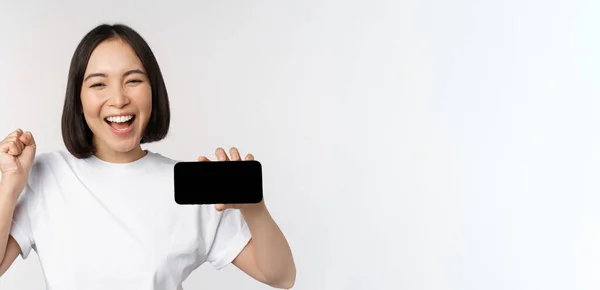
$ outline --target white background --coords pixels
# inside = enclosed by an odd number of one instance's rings
[[[253,153],[264,165],[265,200],[271,212],[291,243],[298,270],[296,289],[558,290],[600,289],[599,137],[600,1],[515,0],[343,1],[227,1],[98,1],[3,1],[0,5],[0,131],[3,136],[18,127],[33,131],[41,153],[62,148],[60,120],[70,58],[82,36],[99,23],[123,22],[133,27],[149,42],[163,70],[172,103],[172,128],[166,140],[146,147],[176,159],[194,160],[199,155],[212,155],[216,147],[238,146],[243,154]],[[184,283],[185,289],[268,289],[231,266],[220,272],[204,264]],[[20,257],[0,281],[0,289],[43,289],[43,275],[35,254],[23,262]]]

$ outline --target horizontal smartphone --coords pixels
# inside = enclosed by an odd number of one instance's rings
[[[242,204],[257,203],[261,202],[263,198],[262,169],[260,162],[253,160],[245,161],[208,161],[178,162],[174,167],[174,190],[176,204],[184,205],[213,204]]]

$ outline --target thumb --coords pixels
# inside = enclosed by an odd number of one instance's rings
[[[19,161],[25,170],[29,170],[31,167],[33,163],[35,157],[36,149],[36,145],[32,135],[30,132],[28,132],[24,134],[19,138],[21,142],[26,145],[21,154],[21,157]]]
[[[35,147],[35,141],[31,133],[32,132],[26,132],[20,136],[19,139],[25,146],[31,146]]]
[[[215,209],[218,211],[223,211],[227,209],[232,207],[231,205],[223,204],[215,204]]]

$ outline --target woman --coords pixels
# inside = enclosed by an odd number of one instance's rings
[[[138,33],[124,25],[100,25],[88,33],[78,46],[72,58],[62,119],[62,132],[66,150],[35,155],[36,145],[31,133],[18,130],[8,135],[0,144],[0,258],[0,276],[6,271],[19,254],[25,259],[33,248],[38,254],[48,289],[181,289],[182,282],[195,269],[206,261],[219,270],[231,263],[255,279],[276,288],[291,288],[295,281],[295,266],[287,241],[269,214],[264,202],[249,205],[179,206],[173,200],[173,168],[176,162],[157,153],[142,149],[141,144],[158,141],[166,136],[169,126],[169,103],[166,88],[158,65],[152,51]],[[216,149],[218,161],[242,160],[237,148],[230,148],[229,155],[221,148]],[[210,161],[202,155],[198,161]],[[249,153],[244,160],[253,160]]]

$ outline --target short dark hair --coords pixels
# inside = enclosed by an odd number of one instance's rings
[[[61,127],[63,140],[68,151],[77,158],[87,158],[94,154],[96,149],[92,142],[93,134],[84,118],[81,97],[81,90],[84,76],[90,56],[96,47],[105,40],[120,39],[128,43],[136,53],[145,69],[151,87],[152,97],[152,111],[147,125],[141,140],[141,144],[163,140],[168,133],[170,121],[170,112],[168,95],[162,74],[154,54],[145,40],[133,29],[123,24],[100,24],[85,35],[78,45],[72,57],[70,66],[62,115]]]

